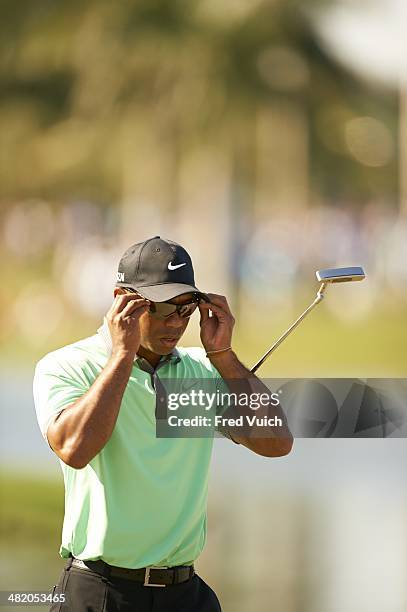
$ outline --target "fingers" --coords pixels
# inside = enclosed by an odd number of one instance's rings
[[[121,316],[124,318],[130,316],[140,316],[149,309],[149,302],[143,298],[138,299],[134,300],[128,302],[121,312]]]
[[[209,319],[209,311],[210,310],[201,308],[201,304],[199,304],[200,315],[201,315],[200,321],[201,325],[207,320]]]
[[[115,299],[111,307],[106,316],[109,321],[120,315],[127,316],[131,313],[133,309],[138,308],[145,305],[147,309],[149,302],[140,296],[136,294],[118,294]]]
[[[147,301],[137,294],[133,293],[126,293],[124,294],[120,294],[116,295],[115,299],[109,312],[113,316],[119,313],[126,307],[129,302],[142,301]]]
[[[225,296],[217,294],[213,294],[211,293],[207,295],[210,299],[212,304],[214,304],[222,308],[230,315],[232,316],[232,314],[226,298]]]
[[[206,318],[209,318],[209,311],[212,311],[213,315],[217,317],[220,320],[224,320],[230,317],[230,314],[224,310],[225,309],[213,303],[202,303],[198,306],[200,307],[201,315],[206,312]]]

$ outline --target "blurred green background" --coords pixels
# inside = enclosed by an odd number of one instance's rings
[[[242,361],[251,366],[316,295],[316,268],[363,264],[368,276],[363,283],[329,289],[325,300],[261,369],[267,377],[407,377],[407,53],[403,28],[407,15],[404,0],[311,0],[137,1],[44,2],[2,0],[0,27],[0,129],[2,137],[0,169],[0,293],[1,467],[1,589],[48,589],[55,583],[63,563],[57,556],[63,516],[63,485],[57,461],[43,442],[37,425],[30,391],[34,365],[46,352],[94,333],[110,304],[118,261],[127,246],[157,234],[182,243],[192,255],[198,287],[227,295],[237,320],[233,345]],[[404,440],[299,440],[289,458],[268,461],[220,440],[215,443],[207,545],[197,567],[220,596],[224,611],[349,612],[356,610],[404,612],[407,601],[405,586],[407,504],[402,467],[407,457]],[[194,317],[182,342],[187,345],[199,344],[199,326]]]

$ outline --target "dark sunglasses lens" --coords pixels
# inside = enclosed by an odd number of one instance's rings
[[[181,305],[178,309],[178,313],[181,318],[187,318],[191,316],[196,309],[197,307],[197,302],[192,302],[194,303],[190,303],[183,305]]]
[[[150,314],[157,318],[165,318],[169,316],[175,312],[177,308],[176,305],[163,302],[152,302],[150,305]]]
[[[150,313],[153,317],[158,318],[166,318],[177,312],[181,318],[187,318],[191,316],[197,307],[197,302],[190,303],[183,305],[179,305],[171,304],[164,302],[162,303],[152,303],[150,306]]]

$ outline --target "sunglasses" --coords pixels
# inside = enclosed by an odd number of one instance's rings
[[[174,304],[169,301],[165,302],[154,302],[149,300],[149,314],[153,317],[159,319],[164,319],[176,313],[177,313],[180,318],[189,318],[197,308],[198,304],[202,301],[210,303],[210,299],[204,294],[193,293],[193,296],[190,301],[184,304]],[[129,288],[124,288],[129,292],[142,296],[139,292]]]

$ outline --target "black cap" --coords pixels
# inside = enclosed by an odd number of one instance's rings
[[[156,236],[143,242],[135,244],[128,248],[120,260],[118,268],[116,286],[121,287],[129,287],[140,291],[141,295],[150,300],[158,302],[166,301],[187,292],[196,292],[203,293],[195,286],[194,273],[191,258],[185,249],[177,243]]]

